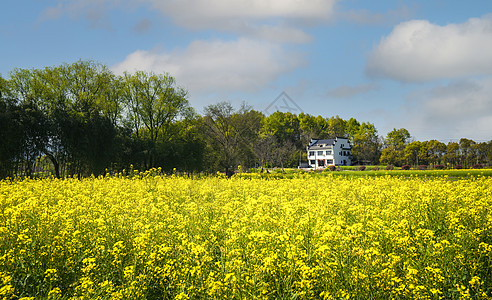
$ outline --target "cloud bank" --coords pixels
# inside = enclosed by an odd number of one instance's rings
[[[473,18],[462,24],[451,24],[444,26],[436,25],[424,20],[415,20],[398,24],[391,33],[380,41],[368,59],[366,70],[370,76],[383,77],[405,82],[420,82],[446,78],[458,78],[468,76],[492,74],[492,15],[487,15],[481,18]]]
[[[245,38],[232,41],[207,41],[201,40],[193,42],[185,49],[168,52],[139,50],[128,55],[124,61],[112,67],[116,73],[131,72],[137,70],[151,71],[157,73],[168,72],[187,88],[195,92],[234,91],[253,91],[263,88],[283,74],[303,65],[303,57],[299,54],[286,51],[278,45],[273,43],[267,43]]]
[[[455,81],[447,85],[442,85],[420,92],[415,96],[414,103],[407,108],[405,114],[408,118],[406,126],[412,133],[423,140],[439,137],[443,138],[456,139],[464,137],[481,140],[490,140],[492,124],[492,77],[478,80],[461,80]]]

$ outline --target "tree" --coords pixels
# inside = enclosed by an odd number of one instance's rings
[[[410,133],[405,128],[401,128],[399,129],[394,129],[390,132],[387,135],[385,141],[386,146],[392,146],[395,148],[400,150],[404,148],[405,144],[407,143],[410,138]]]
[[[446,146],[446,152],[443,157],[444,157],[444,161],[452,166],[453,166],[459,163],[459,154],[460,156],[459,149],[459,144],[455,142],[449,142]]]
[[[492,141],[488,143],[485,142],[479,143],[478,143],[473,146],[475,153],[476,160],[476,164],[489,164],[490,162],[490,156],[492,155],[492,151],[491,144],[492,146]]]
[[[192,112],[184,117],[172,123],[168,129],[169,138],[164,141],[158,140],[156,147],[156,165],[162,166],[162,170],[170,171],[175,169],[188,172],[201,171],[203,168],[205,149],[206,144],[203,140],[200,124],[200,117],[195,113]]]
[[[15,69],[12,73],[9,81],[11,97],[15,98],[21,105],[39,113],[44,121],[44,134],[39,136],[37,141],[42,153],[52,161],[56,177],[61,177],[62,173],[84,175],[101,172],[110,165],[112,145],[119,108],[119,99],[113,95],[118,93],[111,84],[116,79],[107,67],[93,62],[78,61],[77,63],[31,70]]]
[[[261,167],[266,167],[273,166],[276,162],[275,154],[274,152],[278,142],[275,136],[269,135],[263,135],[265,136],[260,136],[254,145],[254,152],[256,159],[258,163]]]
[[[400,129],[394,129],[388,133],[385,139],[385,147],[382,152],[381,157],[381,162],[398,166],[402,165],[404,161],[404,149],[406,144],[410,138],[410,135],[407,129],[402,128]]]
[[[361,125],[355,118],[351,118],[347,121],[346,122],[346,134],[353,143],[355,135],[357,135],[361,129]]]
[[[435,165],[440,164],[446,152],[446,145],[443,143],[436,140],[431,140],[427,142],[427,151],[429,159],[429,162]]]
[[[472,140],[471,139],[461,138],[459,142],[460,155],[460,159],[461,163],[462,164],[467,167],[469,167],[473,165],[476,158],[474,147],[476,143]]]
[[[167,74],[157,74],[138,71],[133,74],[125,73],[122,79],[123,85],[122,95],[125,100],[126,110],[128,121],[131,125],[135,133],[136,137],[147,141],[145,149],[146,162],[144,168],[155,167],[156,147],[156,143],[160,137],[162,143],[171,139],[171,133],[170,129],[173,122],[189,113],[190,109],[187,97],[187,92],[182,88],[177,85],[175,79]]]
[[[357,161],[364,164],[378,164],[381,155],[381,151],[382,145],[377,133],[376,127],[372,124],[367,122],[363,122],[355,133],[352,141],[353,147],[352,149],[353,161]]]
[[[296,115],[289,112],[281,112],[277,111],[263,119],[262,122],[261,135],[270,135],[276,137],[277,141],[281,143],[289,141],[296,145],[300,140],[300,128],[299,121]]]
[[[296,115],[289,112],[278,112],[278,111],[266,117],[263,120],[261,131],[261,137],[264,138],[269,139],[269,137],[274,137],[275,141],[272,146],[273,147],[267,151],[270,151],[269,157],[271,157],[276,165],[283,168],[285,165],[292,166],[297,166],[299,154],[303,149],[300,137],[301,133],[299,120]],[[315,123],[318,118],[315,118]]]
[[[316,117],[305,113],[300,113],[298,116],[300,135],[300,140],[302,145],[307,145],[311,139],[318,139],[327,138],[329,129],[328,120],[320,116]]]
[[[404,156],[406,163],[410,165],[414,165],[425,164],[425,159],[422,154],[426,151],[425,146],[425,144],[419,141],[413,141],[413,142],[406,144],[405,148],[404,149]]]
[[[328,133],[328,138],[343,137],[347,137],[347,122],[341,118],[337,115],[338,116],[332,117],[328,120],[328,128],[329,126]]]
[[[252,163],[254,152],[254,143],[257,139],[263,115],[244,105],[236,111],[229,102],[219,102],[219,103],[207,106],[205,109],[206,114],[203,118],[203,125],[207,147],[207,164],[209,168],[214,170],[223,169],[229,176],[235,168],[241,163],[245,164]]]
[[[166,135],[167,126],[171,124],[177,118],[184,115],[189,107],[187,96],[187,92],[182,88],[176,85],[175,79],[167,74],[156,74],[139,71],[131,75],[127,73],[123,76],[124,86],[123,95],[126,101],[127,111],[137,134],[138,135],[142,128],[145,128],[150,139],[155,142],[160,134]]]

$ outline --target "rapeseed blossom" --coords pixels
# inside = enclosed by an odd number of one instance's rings
[[[483,177],[465,179],[377,177],[348,178],[336,176],[313,177],[308,174],[299,174],[289,179],[250,176],[212,177],[193,179],[174,176],[158,176],[148,172],[123,176],[60,180],[56,179],[0,181],[0,299],[194,299],[203,298],[226,299],[270,299],[287,298],[310,299],[438,299],[461,298],[484,299],[492,297],[492,216],[490,212],[492,201],[492,179]]]

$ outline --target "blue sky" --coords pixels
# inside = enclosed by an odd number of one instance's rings
[[[188,90],[190,103],[202,114],[204,106],[222,101],[230,101],[237,107],[244,101],[262,112],[284,91],[306,113],[328,117],[337,115],[346,119],[353,117],[361,121],[374,123],[382,136],[394,128],[406,128],[416,140],[437,139],[447,143],[465,137],[480,141],[492,140],[492,1],[480,0],[463,1],[453,0],[402,1],[322,0],[97,0],[28,0],[22,1],[6,0],[0,12],[0,74],[7,79],[13,68],[40,68],[83,60],[93,60],[109,66],[116,74],[138,70],[168,73],[177,78],[179,84]]]

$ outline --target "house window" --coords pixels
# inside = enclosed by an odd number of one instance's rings
[[[318,160],[318,166],[320,167],[324,167],[325,165],[325,164],[324,160]]]
[[[333,151],[330,150],[326,151],[327,156],[328,155],[331,155],[333,153],[331,152]]]
[[[314,156],[315,155],[315,151],[309,151],[309,156]]]
[[[314,160],[310,160],[310,165],[315,165],[316,161]]]
[[[318,151],[317,155],[323,155],[323,151]]]
[[[333,160],[332,159],[328,159],[327,162],[328,166],[329,165],[333,164]]]

